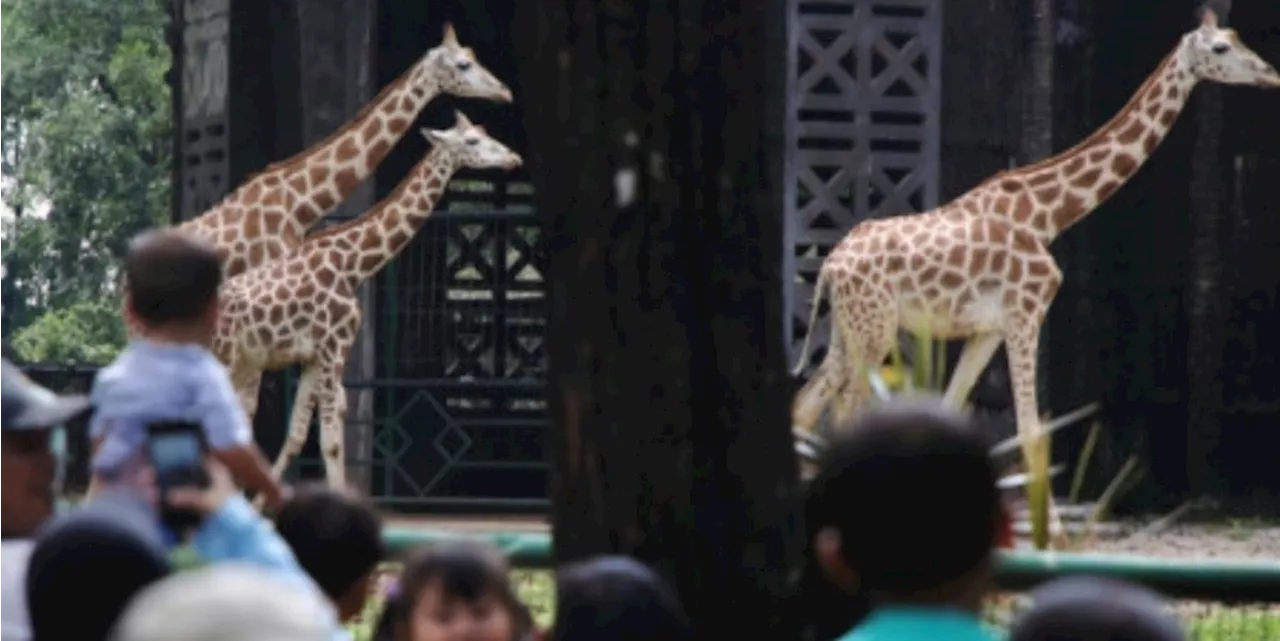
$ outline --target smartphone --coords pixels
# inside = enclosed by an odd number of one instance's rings
[[[190,510],[172,507],[162,498],[171,490],[184,487],[206,488],[210,484],[205,464],[207,449],[202,429],[198,423],[182,422],[156,422],[147,425],[148,438],[146,445],[147,456],[154,470],[157,487],[160,493],[160,515],[163,523],[176,531],[184,531],[200,524],[202,516]]]

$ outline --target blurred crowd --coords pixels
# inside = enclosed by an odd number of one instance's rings
[[[32,382],[6,360],[3,365],[2,462],[1,641],[324,641],[351,638],[345,625],[367,612],[371,597],[382,603],[372,635],[379,641],[673,641],[713,636],[714,631],[693,627],[673,590],[653,569],[632,558],[606,555],[556,568],[556,607],[550,629],[539,628],[513,588],[508,564],[498,549],[463,539],[429,546],[404,555],[393,578],[385,577],[382,518],[365,497],[320,485],[285,488],[270,476],[224,368],[207,350],[217,321],[219,262],[212,250],[172,232],[145,233],[131,245],[125,267],[131,294],[124,308],[144,330],[98,378],[89,397],[56,395]],[[993,592],[993,558],[1012,531],[980,424],[932,398],[887,403],[835,432],[807,489],[805,561],[790,599],[778,605],[777,618],[806,640],[885,641],[1068,641],[1177,641],[1187,636],[1158,596],[1133,585],[1087,577],[1066,578],[1040,586],[1007,631],[985,623],[983,610]],[[56,511],[60,462],[52,443],[63,424],[90,414],[93,481],[89,495],[76,506]],[[158,465],[157,425],[193,425],[199,433],[198,474],[178,483]],[[244,498],[242,487],[263,497],[266,517]]]

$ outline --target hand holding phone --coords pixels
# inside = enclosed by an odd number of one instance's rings
[[[158,422],[147,425],[148,437],[146,451],[155,475],[155,480],[160,496],[160,514],[162,522],[171,529],[180,532],[197,526],[203,518],[203,514],[188,507],[173,505],[168,497],[174,490],[183,489],[202,490],[209,487],[210,479],[206,467],[207,449],[200,424],[185,422]]]

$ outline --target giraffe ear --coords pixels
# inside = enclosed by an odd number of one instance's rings
[[[1206,7],[1202,14],[1202,22],[1201,24],[1202,28],[1213,29],[1218,27],[1218,17],[1215,11],[1211,8]]]
[[[460,111],[455,111],[455,128],[460,129],[472,128],[473,126],[472,122]]]
[[[458,42],[455,30],[451,22],[445,22],[443,29],[443,43],[450,46],[458,46]]]
[[[435,130],[427,128],[423,128],[419,131],[429,143],[433,146],[441,144],[446,136],[445,132]]]

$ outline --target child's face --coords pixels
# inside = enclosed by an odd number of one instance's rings
[[[499,595],[485,594],[475,601],[468,601],[454,597],[447,597],[437,582],[424,587],[413,606],[409,621],[409,631],[401,636],[401,641],[510,641],[514,635],[515,622],[511,613]]]

